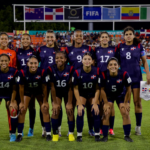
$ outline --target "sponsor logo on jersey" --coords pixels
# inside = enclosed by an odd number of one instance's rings
[[[120,79],[118,79],[117,82],[118,83],[122,82],[122,80]]]
[[[32,55],[32,52],[30,52],[26,54],[29,56]]]
[[[65,77],[69,75],[69,73],[67,71],[63,76]]]
[[[8,75],[8,79],[12,79],[14,77],[10,75],[9,77]]]
[[[137,47],[132,47],[131,50],[135,50],[136,48]]]
[[[40,79],[42,77],[39,75],[34,79]]]
[[[94,76],[91,76],[91,80],[92,79],[96,78],[96,75],[92,75]]]
[[[7,55],[12,56],[12,54],[11,53],[7,53]]]
[[[85,49],[81,52],[84,53],[88,51]]]
[[[113,50],[109,50],[108,52],[109,54],[113,53]]]

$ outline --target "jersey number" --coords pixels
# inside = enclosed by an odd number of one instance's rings
[[[57,87],[65,87],[66,85],[66,80],[61,80],[63,81],[57,80],[57,84],[58,82]]]
[[[112,92],[113,92],[117,91],[116,86],[117,85],[112,85]]]
[[[38,87],[38,82],[32,82],[34,83],[29,83],[29,87],[31,88]]]
[[[126,54],[126,59],[131,59],[131,54],[132,53],[128,52]]]
[[[78,55],[77,58],[78,62],[81,62],[82,60],[82,59],[81,55]]]
[[[93,84],[92,82],[88,83],[83,83],[83,87],[84,86],[83,88],[85,89],[90,88],[92,88]]]
[[[107,55],[105,56],[100,56],[101,60],[101,62],[107,62],[109,58],[109,56]],[[103,59],[106,58],[105,60]]]
[[[26,66],[25,59],[21,59],[22,63],[22,66]]]
[[[8,81],[5,85],[4,82],[0,82],[0,88],[9,88],[9,83]]]
[[[53,57],[51,56],[49,56],[49,62],[47,63],[53,63]]]

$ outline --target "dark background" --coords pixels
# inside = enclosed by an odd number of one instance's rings
[[[12,4],[42,4],[42,5],[46,4],[61,5],[59,4],[66,5],[64,4],[69,5],[88,5],[88,0],[57,0],[53,1],[47,0],[38,0],[34,1],[30,0],[20,0],[22,1],[14,0],[10,0],[12,1],[7,1],[7,3],[3,2],[2,1],[0,7],[1,9],[4,4],[5,6],[10,5],[12,8]],[[149,29],[150,27],[150,22],[118,22],[120,23],[115,23],[115,29],[117,30],[121,30],[127,26],[129,25],[134,27],[136,29],[140,29],[142,27],[146,29]],[[97,0],[93,0],[93,5],[113,5],[117,4],[115,5],[128,4],[126,5],[132,4],[136,4],[137,2],[137,0],[113,0],[101,1]],[[112,30],[112,23],[104,22],[95,22],[97,23],[93,23],[93,26],[94,30]],[[72,21],[71,26],[75,27],[77,29],[88,30],[88,23],[73,23]],[[147,4],[147,2],[149,1],[145,0],[140,1],[143,2],[140,4]],[[22,11],[22,8],[19,8],[19,11]],[[113,1],[113,4],[112,3]]]

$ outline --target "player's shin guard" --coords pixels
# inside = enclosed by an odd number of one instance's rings
[[[131,124],[127,124],[129,125],[123,125],[124,133],[125,136],[129,136],[130,134],[131,128]]]
[[[43,115],[41,111],[41,108],[40,110],[40,119],[42,127],[46,126],[44,124],[43,118]]]
[[[115,116],[110,116],[109,121],[110,125],[109,126],[110,129],[113,129]]]
[[[51,118],[52,126],[53,131],[53,135],[59,134],[58,133],[58,119],[55,119]]]
[[[23,130],[24,126],[24,123],[18,123],[18,135],[22,135]]]
[[[30,128],[33,129],[34,127],[36,114],[36,109],[35,108],[33,109],[29,109],[29,113],[30,123]]]
[[[136,119],[136,126],[141,126],[142,117],[142,113],[135,113]]]
[[[51,135],[51,123],[49,122],[44,122],[45,127],[46,131],[46,135]]]
[[[108,136],[108,132],[109,126],[108,125],[104,125],[102,126],[103,136],[106,137]]]

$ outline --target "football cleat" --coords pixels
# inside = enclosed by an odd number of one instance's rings
[[[26,136],[31,137],[33,136],[33,129],[29,128],[28,135]]]
[[[18,135],[15,141],[18,142],[22,141],[22,135]]]
[[[101,141],[100,136],[98,135],[96,136],[95,137],[95,141],[97,142]]]
[[[47,141],[51,141],[52,139],[51,135],[47,135],[46,138]]]
[[[125,136],[124,139],[128,142],[133,142],[133,141],[129,136]]]
[[[82,142],[82,136],[77,136],[77,142]]]
[[[53,138],[52,141],[57,142],[59,138],[59,135],[57,134],[53,134]]]
[[[75,141],[75,138],[73,134],[69,134],[69,141]]]
[[[16,135],[15,134],[11,134],[10,137],[10,142],[15,142],[16,140]]]
[[[141,135],[141,127],[140,126],[136,126],[135,129],[135,134],[137,135]]]
[[[95,132],[92,130],[94,129],[90,130],[89,131],[89,135],[91,136],[95,136]]]
[[[109,129],[109,135],[115,135],[113,129]]]
[[[108,136],[104,137],[99,141],[106,142],[108,141]]]
[[[103,135],[103,132],[101,128],[100,131],[100,135]]]

